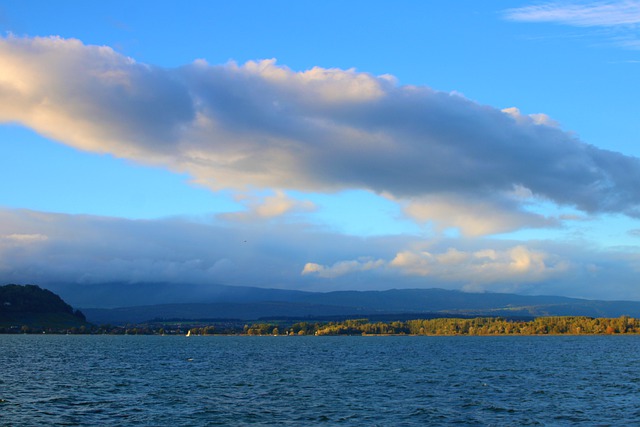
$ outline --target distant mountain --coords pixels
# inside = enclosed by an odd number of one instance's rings
[[[152,289],[156,289],[164,296],[175,294],[176,285],[156,284],[147,284],[136,289],[145,289],[149,301],[145,305],[104,308],[82,308],[89,320],[95,323],[135,323],[158,319],[226,319],[255,320],[263,318],[306,318],[391,316],[396,315],[400,318],[446,316],[481,316],[528,317],[574,315],[597,317],[618,317],[622,315],[640,317],[640,302],[624,301],[601,301],[551,296],[527,296],[497,293],[475,293],[438,289],[395,289],[383,291],[340,291],[323,293],[218,285],[207,287],[181,287],[185,295],[172,303],[155,303],[162,300]]]
[[[37,329],[58,329],[84,326],[88,325],[83,313],[74,309],[57,295],[49,290],[43,289],[34,285],[10,285],[0,286],[0,329],[6,329],[14,327],[25,327]]]
[[[112,324],[141,323],[156,320],[218,320],[222,319],[243,320],[255,320],[265,318],[297,318],[302,319],[306,318],[333,317],[345,318],[354,317],[361,317],[364,313],[355,308],[292,302],[267,302],[249,303],[198,303],[168,304],[107,309],[83,309],[86,313],[91,322],[98,324]]]

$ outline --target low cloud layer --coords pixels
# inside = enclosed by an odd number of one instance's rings
[[[435,287],[476,291],[514,292],[526,294],[549,294],[608,299],[640,299],[640,294],[636,285],[638,255],[626,252],[599,253],[583,246],[554,244],[549,242],[507,242],[488,239],[461,239],[427,240],[409,236],[362,238],[334,234],[303,226],[279,223],[248,224],[205,222],[195,222],[179,218],[156,220],[132,220],[82,215],[53,214],[33,211],[0,209],[0,283],[37,283],[43,285],[54,283],[93,285],[116,282],[126,283],[159,282],[182,284],[227,284],[309,290],[313,291]]]
[[[299,73],[269,60],[238,64],[210,65],[200,60],[179,68],[167,69],[137,62],[106,47],[85,45],[81,41],[56,38],[22,38],[10,36],[0,41],[0,122],[17,122],[68,145],[91,152],[108,153],[144,164],[151,164],[190,174],[195,182],[215,190],[230,189],[242,192],[258,189],[277,190],[275,198],[252,212],[258,217],[301,208],[297,203],[289,203],[281,191],[329,192],[347,189],[367,189],[404,204],[409,217],[460,228],[467,236],[558,224],[556,220],[528,210],[530,200],[541,200],[591,213],[619,213],[640,217],[640,160],[585,144],[541,114],[526,115],[513,108],[503,110],[479,104],[461,96],[421,87],[398,85],[393,78],[348,70],[315,68]],[[488,212],[501,220],[492,225],[485,222]],[[462,210],[468,213],[458,218],[448,213]]]
[[[440,283],[460,283],[465,290],[475,290],[500,289],[511,287],[512,291],[527,284],[542,283],[554,278],[560,277],[570,269],[570,265],[567,261],[540,250],[531,250],[522,244],[513,247],[467,251],[450,248],[439,253],[413,248],[400,250],[391,260],[377,260],[363,259],[337,262],[330,266],[326,266],[315,263],[307,263],[302,271],[302,275],[316,275],[323,278],[334,278],[359,272],[374,270],[385,270],[405,276],[416,276],[438,281]]]

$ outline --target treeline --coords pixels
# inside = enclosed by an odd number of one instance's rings
[[[640,334],[640,320],[626,316],[615,318],[567,317],[541,317],[529,321],[500,318],[476,318],[470,319],[452,318],[420,319],[404,321],[380,322],[370,322],[366,319],[362,319],[328,322],[274,322],[247,324],[236,324],[229,322],[217,324],[195,324],[187,321],[179,322],[116,326],[109,325],[72,327],[73,328],[50,329],[14,326],[6,328],[0,327],[0,333],[43,333],[138,335],[215,335],[249,335],[256,336],[279,335],[314,335],[318,336],[339,335],[415,335],[442,336],[461,335],[484,336],[511,335],[590,335],[613,334]]]
[[[498,318],[478,318],[468,319],[452,318],[420,319],[404,321],[382,322],[370,322],[366,319],[359,319],[336,322],[313,323],[307,322],[294,323],[290,326],[274,323],[258,323],[245,326],[240,333],[246,335],[408,335],[547,335],[640,334],[640,320],[626,316],[615,318],[601,318],[558,316],[556,317],[542,317],[527,321]],[[208,331],[200,328],[193,328],[190,333],[198,335],[208,335]],[[219,333],[214,329],[209,332],[213,334]]]

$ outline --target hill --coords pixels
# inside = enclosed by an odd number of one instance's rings
[[[87,326],[86,318],[82,312],[75,310],[57,295],[49,290],[43,289],[35,285],[20,285],[11,284],[0,287],[0,330],[9,331],[20,329],[24,331],[31,330],[48,330],[57,331],[68,328]]]
[[[546,316],[618,317],[624,315],[640,318],[640,302],[628,301],[602,301],[552,296],[530,296],[496,293],[469,293],[458,291],[438,289],[395,289],[383,291],[340,291],[323,293],[215,285],[209,287],[206,294],[195,291],[187,285],[182,285],[182,297],[175,303],[148,303],[143,305],[106,308],[82,308],[89,320],[95,323],[135,323],[158,319],[230,319],[249,320],[294,318],[298,319],[343,318],[389,318],[394,315],[399,319],[445,317],[499,316],[513,318],[528,318]],[[159,301],[150,284],[139,286],[132,294],[145,289],[150,301]],[[172,285],[162,284],[159,288],[164,295],[173,295]],[[129,285],[133,290],[136,285]]]

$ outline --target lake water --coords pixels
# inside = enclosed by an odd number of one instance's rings
[[[640,425],[640,336],[464,337],[233,337],[0,335],[0,426],[61,425],[146,425],[153,426],[276,425],[418,426],[431,425],[490,426]]]

